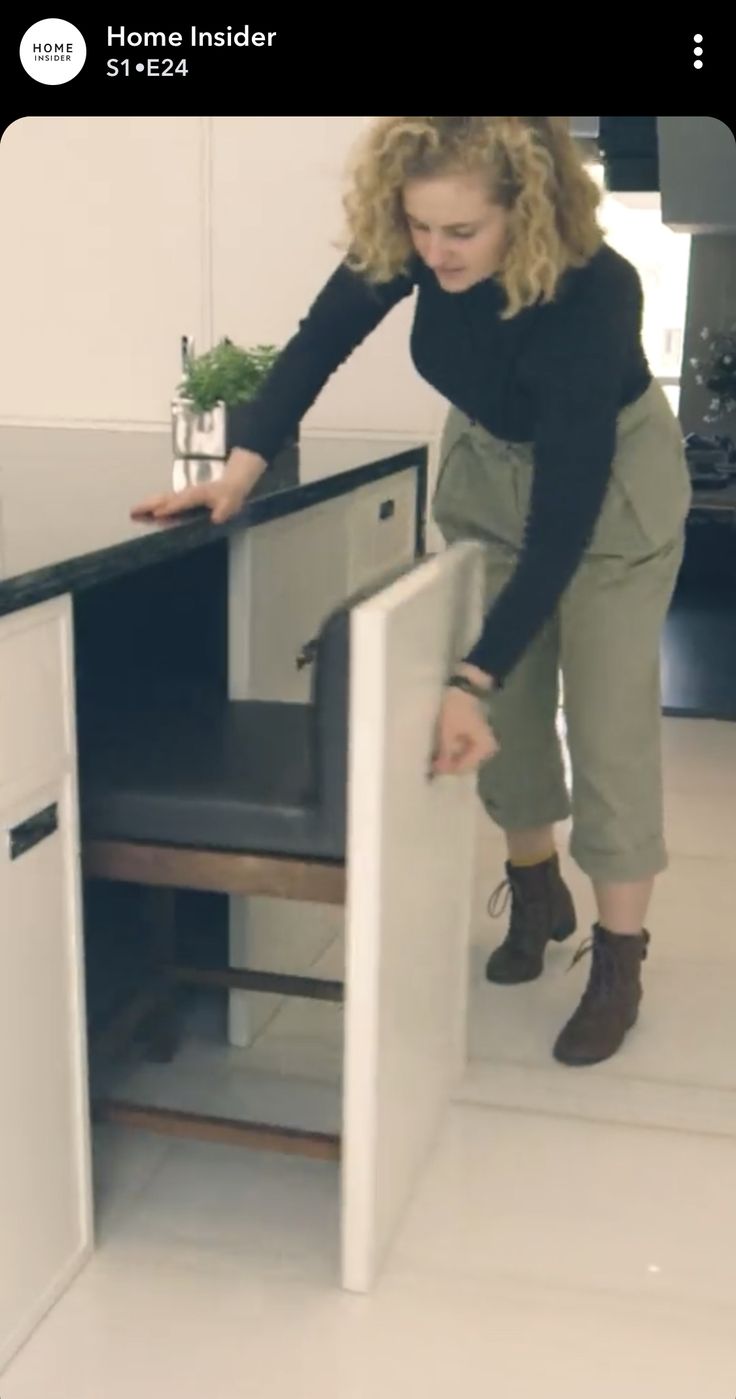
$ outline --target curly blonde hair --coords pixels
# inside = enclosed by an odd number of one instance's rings
[[[485,176],[491,200],[510,212],[510,236],[503,261],[496,275],[508,298],[502,318],[510,319],[526,306],[552,299],[561,275],[570,267],[583,266],[602,245],[604,234],[596,219],[602,193],[588,172],[565,117],[378,117],[356,147],[347,169],[347,187],[342,199],[347,221],[346,262],[373,282],[382,283],[407,270],[414,251],[401,197],[407,181],[457,173]]]

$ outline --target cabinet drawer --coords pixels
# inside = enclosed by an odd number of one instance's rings
[[[311,694],[311,667],[297,664],[306,645],[314,638],[327,614],[342,600],[346,591],[346,528],[347,500],[343,497],[258,527],[231,545],[231,596],[230,695],[307,704]],[[241,662],[243,605],[248,611],[247,655]],[[247,566],[240,584],[238,559],[241,548]]]
[[[412,468],[384,480],[372,482],[349,493],[232,538],[230,546],[230,697],[309,703],[312,686],[312,667],[297,663],[305,647],[315,638],[328,614],[352,593],[378,580],[383,573],[414,558],[416,537],[416,470]]]
[[[0,809],[0,905],[3,914],[0,941],[0,1097],[3,1134],[0,1207],[0,1370],[25,1340],[80,1267],[92,1237],[87,1059],[80,895],[77,865],[77,806],[71,772]]]
[[[36,775],[42,780],[55,776],[63,769],[73,752],[73,731],[71,697],[70,619],[66,602],[51,602],[0,619],[0,788],[20,782],[28,775]]]
[[[361,488],[350,501],[348,513],[348,592],[370,585],[391,568],[411,561],[415,554],[416,531],[416,496],[417,474],[414,469]]]

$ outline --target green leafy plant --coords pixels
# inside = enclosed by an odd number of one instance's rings
[[[220,401],[228,406],[247,401],[254,396],[273,365],[279,353],[278,347],[268,345],[259,345],[248,349],[237,346],[228,339],[223,339],[220,343],[198,356],[190,358],[186,364],[184,376],[178,387],[181,394],[189,400],[197,413],[211,411]]]
[[[713,333],[707,328],[701,329],[700,336],[706,346],[703,356],[691,358],[690,364],[697,371],[695,375],[696,383],[707,388],[714,396],[710,402],[708,414],[704,416],[704,422],[713,423],[736,410],[736,322],[729,331]]]

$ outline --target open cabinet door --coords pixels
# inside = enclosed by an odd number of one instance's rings
[[[475,862],[476,811],[475,777],[428,779],[442,684],[450,668],[475,641],[482,621],[483,569],[481,546],[462,543],[425,562],[352,610],[351,628],[345,1009],[342,1162],[342,1284],[347,1290],[363,1292],[371,1289],[443,1124],[444,1114],[464,1064],[467,960]]]

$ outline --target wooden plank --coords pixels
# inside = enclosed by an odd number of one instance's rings
[[[153,886],[143,889],[144,916],[151,933],[151,950],[153,963],[161,981],[161,995],[153,1013],[149,1018],[147,1030],[147,1058],[155,1062],[168,1063],[173,1059],[179,1047],[181,1030],[178,1013],[177,989],[168,969],[176,962],[178,945],[177,926],[178,890],[169,888]]]
[[[261,971],[251,971],[235,968],[213,969],[190,966],[175,966],[170,969],[170,974],[177,983],[208,986],[230,989],[253,990],[281,995],[334,1002],[342,1002],[344,994],[343,983],[338,981]]]
[[[112,840],[88,840],[83,845],[83,870],[85,877],[182,889],[194,889],[238,895],[257,895],[336,905],[343,905],[345,897],[345,866],[341,862],[311,861],[226,851],[215,851]]]
[[[91,1043],[91,1051],[94,1056],[113,1057],[128,1046],[139,1027],[157,1008],[160,1003],[163,989],[160,979],[156,976],[151,979],[111,1015],[110,1019],[95,1033]]]
[[[211,1116],[145,1105],[126,1100],[100,1099],[94,1103],[94,1118],[98,1121],[105,1121],[174,1137],[234,1145],[252,1149],[303,1156],[321,1160],[340,1160],[340,1136],[264,1123]]]

